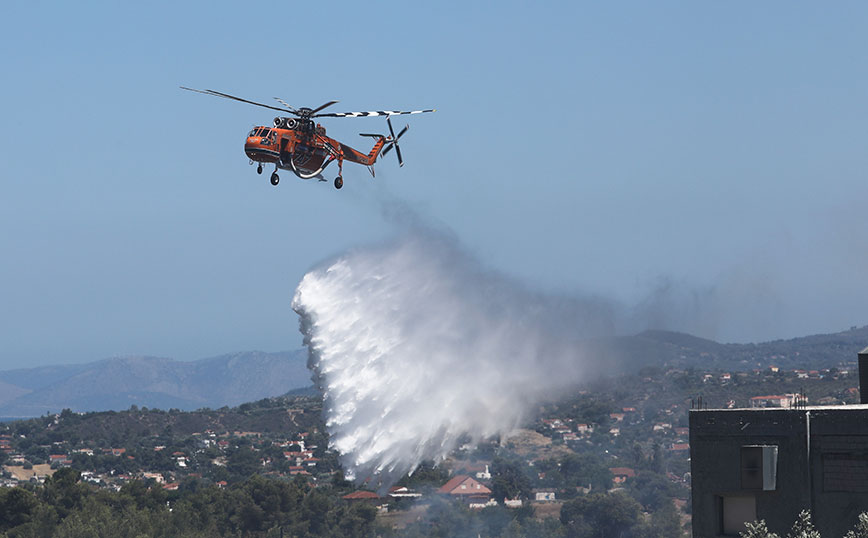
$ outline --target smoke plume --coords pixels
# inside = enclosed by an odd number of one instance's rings
[[[474,442],[513,431],[535,404],[552,397],[595,373],[586,339],[612,334],[615,327],[614,306],[597,298],[557,297],[534,292],[506,277],[485,269],[443,234],[416,231],[384,245],[351,251],[307,273],[297,288],[291,307],[298,313],[314,379],[323,394],[327,428],[348,477],[386,487],[427,460],[441,461],[467,436]]]

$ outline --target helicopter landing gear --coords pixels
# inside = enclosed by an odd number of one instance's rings
[[[262,164],[260,163],[257,167],[257,174],[262,174],[263,170]]]
[[[276,172],[272,174],[270,178],[270,181],[272,185],[277,186],[279,182],[279,177],[277,173]]]
[[[343,159],[340,155],[338,158],[338,165],[339,169],[338,174],[334,181],[334,185],[336,189],[341,189],[343,185],[342,170]]]

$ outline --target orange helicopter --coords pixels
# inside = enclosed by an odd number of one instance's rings
[[[385,155],[394,147],[400,167],[404,165],[398,141],[408,129],[408,124],[396,136],[390,120],[391,116],[434,112],[435,109],[409,111],[381,111],[334,113],[321,113],[322,110],[339,102],[330,101],[316,108],[293,108],[280,98],[275,98],[283,108],[244,99],[212,90],[199,90],[181,86],[186,90],[221,97],[291,114],[296,117],[275,117],[273,127],[259,126],[252,129],[248,134],[244,147],[251,164],[258,162],[257,173],[261,175],[264,163],[274,163],[275,169],[270,178],[271,184],[276,186],[279,182],[278,169],[289,170],[302,179],[316,178],[326,182],[322,175],[325,168],[336,160],[338,164],[338,174],[333,184],[338,190],[343,186],[342,167],[344,160],[367,166],[373,177],[374,173],[373,166],[380,155]],[[375,138],[376,142],[368,154],[362,153],[326,135],[326,129],[312,119],[322,117],[364,117],[368,116],[386,116],[390,135],[361,133],[362,136]]]

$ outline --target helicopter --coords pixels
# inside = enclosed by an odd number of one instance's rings
[[[337,160],[338,174],[334,181],[335,188],[341,189],[343,185],[342,168],[344,160],[367,166],[371,174],[375,176],[373,166],[380,155],[384,156],[394,148],[400,166],[404,165],[398,141],[409,130],[409,124],[395,134],[391,121],[391,116],[436,112],[436,109],[405,111],[378,111],[334,113],[321,112],[339,101],[331,100],[316,108],[294,108],[278,97],[274,98],[282,107],[257,102],[212,90],[201,90],[180,86],[185,90],[229,99],[290,114],[295,117],[278,116],[273,119],[273,126],[256,126],[248,134],[243,148],[251,164],[258,162],[257,173],[262,175],[264,163],[273,163],[275,167],[270,179],[272,185],[277,186],[279,182],[278,169],[291,171],[302,180],[315,178],[326,182],[322,174],[326,167]],[[373,148],[366,154],[327,136],[325,128],[313,119],[321,117],[364,117],[385,115],[390,135],[360,133],[360,136],[376,139]]]

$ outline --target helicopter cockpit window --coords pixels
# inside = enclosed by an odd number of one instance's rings
[[[254,128],[249,132],[248,137],[254,137],[257,130],[257,129]]]

